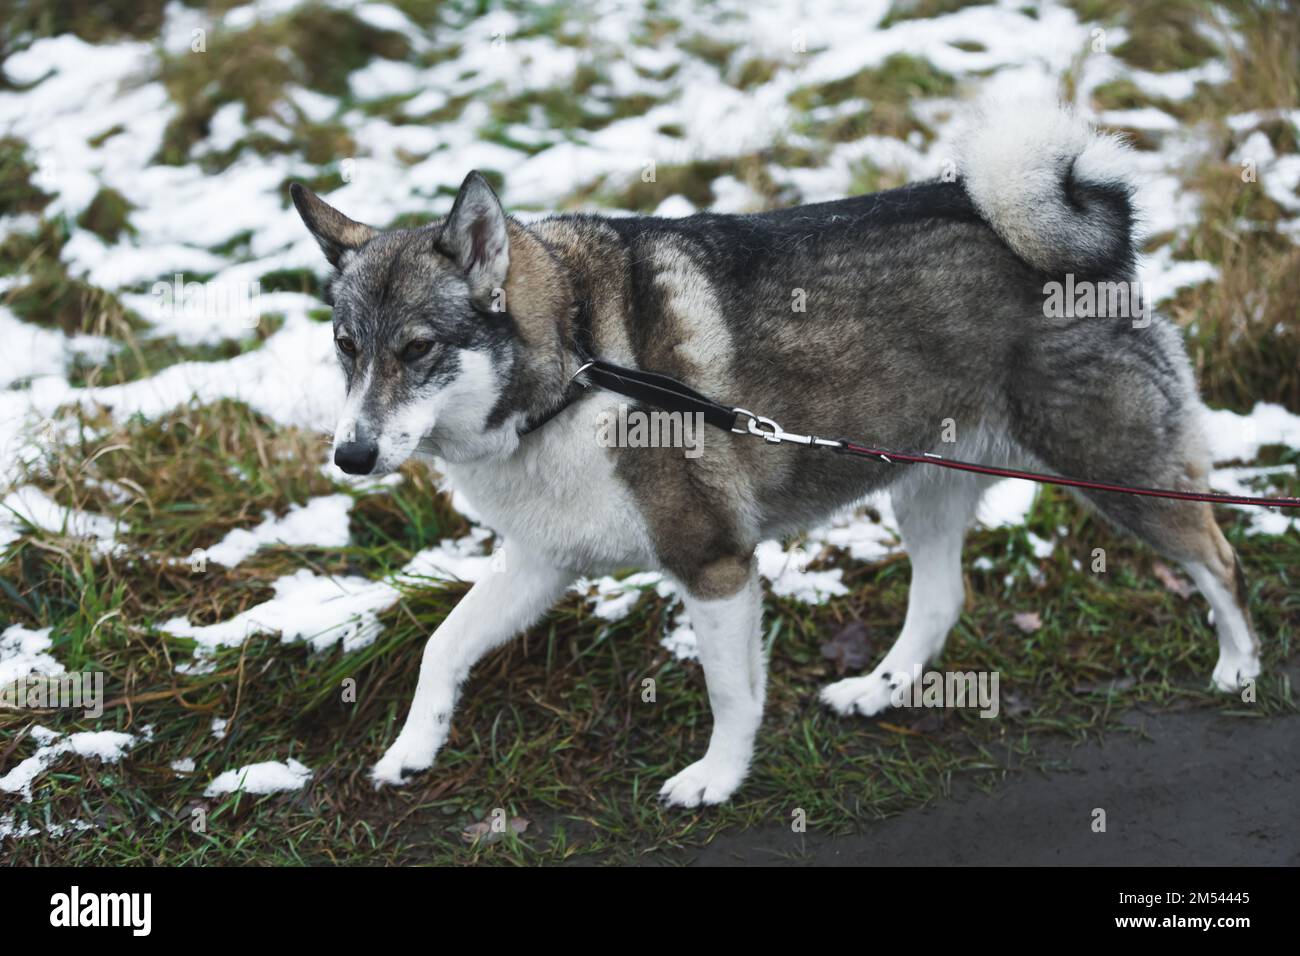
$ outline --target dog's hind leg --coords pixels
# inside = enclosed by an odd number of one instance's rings
[[[1238,558],[1216,523],[1210,504],[1136,497],[1097,491],[1088,495],[1097,509],[1120,526],[1136,534],[1163,555],[1180,563],[1212,607],[1220,654],[1212,675],[1214,685],[1224,692],[1236,691],[1260,674],[1259,646],[1248,609],[1246,584]],[[1187,485],[1185,470],[1166,473],[1163,486]],[[1123,483],[1142,484],[1151,480],[1135,475]]]
[[[964,602],[961,556],[965,534],[984,490],[991,482],[977,476],[916,468],[891,488],[892,501],[912,568],[907,612],[902,631],[885,658],[869,675],[845,679],[826,686],[820,694],[822,702],[840,714],[874,715],[889,707],[894,695],[913,682],[918,672],[941,653],[948,633],[959,618]]]
[[[1203,506],[1203,512],[1194,519],[1202,526],[1198,543],[1199,559],[1184,560],[1183,565],[1213,609],[1220,652],[1212,677],[1215,687],[1226,692],[1235,692],[1259,676],[1261,669],[1258,638],[1255,633],[1247,603],[1248,591],[1239,560],[1214,520],[1209,504]]]
[[[474,664],[485,654],[511,639],[538,620],[558,600],[575,576],[535,557],[510,544],[502,545],[504,564],[476,582],[431,636],[425,647],[414,700],[402,731],[370,773],[375,786],[401,783],[404,774],[429,768],[449,733],[450,720],[460,687]]]
[[[669,779],[660,790],[660,799],[670,805],[686,807],[725,802],[746,777],[751,762],[755,737],[761,722],[766,682],[766,662],[761,639],[762,594],[754,559],[723,559],[704,570],[693,587],[688,581],[684,602],[696,635],[714,722],[707,751],[703,758]]]
[[[1142,334],[1126,332],[1118,345],[1119,333],[1090,330],[1087,339],[1040,356],[1043,375],[1023,374],[1016,382],[1013,413],[1015,438],[1057,472],[1123,485],[1206,490],[1210,463],[1202,432],[1203,410],[1174,329],[1155,323]],[[1215,521],[1211,504],[1090,490],[1082,495],[1113,523],[1143,539],[1161,554],[1182,564],[1213,608],[1220,653],[1212,680],[1219,689],[1232,692],[1260,673],[1259,648],[1247,605],[1247,590],[1239,561]]]
[[[1216,523],[1209,503],[1158,499],[1103,492],[1091,492],[1086,496],[1102,514],[1150,544],[1157,552],[1180,563],[1212,607],[1220,654],[1212,675],[1213,684],[1222,691],[1235,691],[1260,674],[1259,647],[1247,605],[1247,588],[1238,558]],[[1169,487],[1203,486],[1202,480],[1187,481],[1191,468],[1179,467],[1154,475],[1147,472],[1111,479],[1134,485],[1148,484]]]

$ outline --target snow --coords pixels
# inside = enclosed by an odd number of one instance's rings
[[[283,641],[309,641],[315,649],[323,649],[339,642],[347,652],[367,646],[379,632],[377,614],[395,601],[397,593],[393,586],[354,576],[320,576],[305,568],[273,581],[274,598],[253,607],[226,621],[209,625],[194,626],[184,617],[175,617],[161,624],[160,629],[175,636],[196,640],[200,655],[205,650],[242,645],[251,635],[280,632]]]
[[[437,581],[473,581],[491,571],[492,557],[485,546],[492,533],[479,527],[461,539],[447,539],[416,554],[392,580],[372,580],[356,576],[319,575],[304,567],[271,583],[276,596],[224,621],[208,625],[193,625],[182,615],[159,624],[160,629],[178,637],[190,638],[197,643],[195,659],[177,666],[185,673],[206,672],[211,666],[211,654],[219,648],[239,646],[255,634],[279,634],[283,643],[304,642],[317,652],[339,645],[346,653],[372,644],[382,629],[377,616],[400,599],[403,587],[424,586]]]
[[[12,624],[0,633],[0,689],[28,675],[36,674],[55,676],[63,674],[66,669],[49,652],[53,645],[50,627],[34,630],[28,629],[18,624]]]
[[[6,542],[7,529],[15,529],[20,521],[47,532],[94,540],[96,554],[121,554],[125,547],[116,541],[118,526],[113,518],[59,505],[38,488],[25,484],[0,500],[0,547]]]
[[[72,753],[84,758],[94,758],[104,763],[111,764],[120,761],[140,739],[130,734],[116,731],[86,731],[63,735],[44,727],[33,727],[32,735],[40,745],[34,754],[19,763],[0,779],[0,792],[21,794],[27,802],[31,802],[33,782],[64,755]]]
[[[283,762],[270,761],[245,766],[235,770],[225,771],[213,780],[204,791],[204,796],[213,797],[240,791],[252,794],[266,794],[300,790],[314,773],[301,763],[293,759]]]
[[[349,543],[348,521],[354,498],[344,493],[311,499],[306,505],[291,504],[288,514],[280,519],[268,514],[267,519],[251,530],[237,529],[230,532],[218,543],[205,550],[206,559],[223,566],[234,567],[263,547],[274,545],[329,548],[345,547]]]
[[[807,556],[801,549],[787,551],[777,541],[767,541],[760,545],[756,553],[760,575],[767,579],[773,594],[809,604],[824,604],[829,598],[849,593],[842,581],[843,570],[839,568],[821,571],[806,570]]]
[[[976,518],[979,523],[990,528],[1021,526],[1027,518],[1038,492],[1038,487],[1035,483],[1020,479],[1005,479],[990,486],[983,495],[978,508]]]
[[[1248,415],[1242,416],[1227,410],[1211,410],[1207,412],[1206,429],[1211,455],[1215,462],[1250,461],[1256,458],[1261,447],[1267,445],[1282,445],[1292,448],[1300,448],[1300,416],[1279,405],[1271,403],[1257,403]]]
[[[1218,276],[1218,270],[1213,264],[1202,261],[1175,261],[1172,257],[1172,251],[1167,244],[1155,252],[1144,257],[1139,272],[1144,301],[1149,306],[1156,305],[1172,297],[1181,289],[1216,280]]]
[[[25,821],[21,824],[17,824],[14,813],[0,817],[0,841],[7,837],[18,839],[39,834],[43,832],[52,837],[58,838],[71,833],[83,832],[94,828],[94,824],[86,821],[74,820],[67,823],[48,823],[44,832]]]
[[[1241,496],[1256,496],[1281,492],[1270,491],[1267,480],[1280,476],[1295,477],[1298,473],[1296,466],[1283,465],[1268,467],[1244,467],[1215,469],[1211,476],[1211,486],[1214,491]],[[1247,515],[1246,535],[1262,534],[1279,536],[1290,533],[1300,532],[1300,516],[1295,509],[1284,511],[1280,509],[1245,506],[1231,506]],[[1264,487],[1255,487],[1254,483],[1264,479]]]
[[[1041,560],[1051,556],[1055,548],[1054,542],[1050,540],[1045,539],[1031,531],[1026,531],[1026,537],[1030,544],[1034,557]]]
[[[0,305],[0,340],[6,343],[6,361],[0,369],[0,389],[7,388],[19,382],[40,376],[52,375],[59,376],[79,357],[92,364],[105,362],[117,348],[116,344],[105,338],[87,335],[66,336],[61,332],[19,320],[8,308]]]

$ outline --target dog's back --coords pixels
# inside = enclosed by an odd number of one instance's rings
[[[1083,401],[1100,382],[1078,382],[1057,363],[1059,355],[1089,356],[1090,363],[1127,364],[1134,352],[1159,355],[1157,392],[1195,402],[1176,334],[1166,328],[1133,330],[1130,322],[1044,315],[1048,284],[1128,283],[1135,277],[1131,187],[1118,170],[1123,147],[1057,110],[1027,126],[1023,120],[983,125],[957,180],[922,183],[876,194],[750,215],[701,214],[681,219],[558,217],[535,227],[567,260],[591,306],[575,334],[588,350],[610,360],[672,375],[722,400],[760,410],[796,431],[855,436],[886,446],[933,450],[947,431],[1017,440],[1036,430],[1022,419],[1035,389],[1062,388]],[[785,449],[766,449],[753,463],[756,496],[767,516],[764,535],[808,523],[895,475],[832,458],[810,458]]]

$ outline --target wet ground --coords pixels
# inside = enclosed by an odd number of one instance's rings
[[[759,829],[720,837],[693,858],[696,865],[1131,865],[1300,865],[1300,716],[1257,718],[1202,712],[1150,714],[1132,711],[1122,721],[1124,729],[1103,740],[1048,751],[1055,768],[1048,772],[1016,770],[990,795],[968,786],[947,800],[873,824],[858,835],[793,834],[788,828]],[[1096,809],[1105,810],[1105,832],[1093,831]]]

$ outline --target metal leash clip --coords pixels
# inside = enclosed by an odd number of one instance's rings
[[[737,407],[732,409],[738,416],[745,416],[748,420],[745,427],[735,427],[731,429],[733,433],[757,436],[772,444],[787,442],[813,447],[839,447],[842,443],[836,440],[826,439],[813,435],[804,435],[788,432],[772,419],[758,415],[745,409]]]

